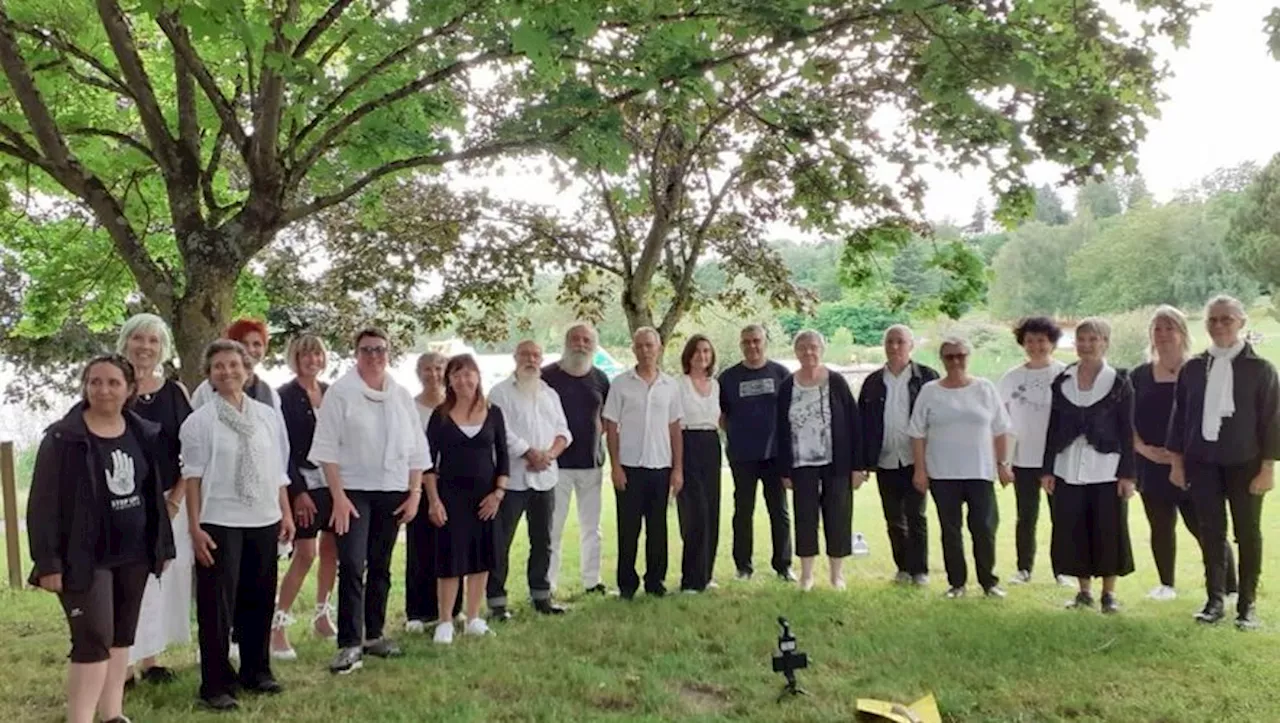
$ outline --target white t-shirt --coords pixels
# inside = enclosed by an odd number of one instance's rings
[[[1120,457],[1119,453],[1100,453],[1089,444],[1085,436],[1081,434],[1066,449],[1055,456],[1054,475],[1068,484],[1077,485],[1107,483],[1116,481]],[[1116,370],[1105,362],[1091,390],[1083,391],[1078,388],[1078,367],[1070,368],[1062,386],[1063,397],[1078,407],[1087,407],[1104,398],[1111,392],[1117,377]]]
[[[1021,364],[1007,371],[999,382],[1000,397],[1009,414],[1014,447],[1013,462],[1015,467],[1040,469],[1044,464],[1045,445],[1052,402],[1051,386],[1054,380],[1067,366],[1054,358],[1048,366],[1040,369],[1030,369]]]
[[[260,464],[259,477],[261,486],[252,502],[245,501],[236,491],[236,474],[239,458],[239,437],[233,429],[218,419],[216,404],[208,403],[193,411],[182,424],[180,434],[184,478],[200,478],[201,508],[199,522],[227,527],[242,528],[266,527],[280,521],[281,513],[278,491],[289,484],[285,461],[280,454],[281,449],[287,449],[287,433],[272,407],[245,396],[242,413],[252,418],[256,428],[251,441]]]
[[[708,395],[704,396],[696,389],[689,375],[681,375],[680,380],[681,404],[684,415],[681,420],[682,429],[693,430],[717,430],[721,413],[720,406],[719,382],[714,378],[709,379],[710,385]]]
[[[318,466],[325,462],[338,464],[344,490],[404,492],[408,490],[410,469],[425,470],[431,467],[426,439],[412,395],[388,376],[384,381],[383,393],[375,393],[367,387],[353,369],[333,384],[325,395],[317,417],[317,424],[308,458]]]
[[[967,385],[959,388],[943,387],[940,380],[930,381],[920,390],[907,433],[913,438],[926,440],[926,466],[930,479],[994,480],[997,472],[993,437],[1010,431],[1010,420],[994,384],[985,379],[977,378]]]
[[[680,421],[683,416],[679,386],[674,378],[660,371],[651,385],[641,378],[633,367],[612,380],[602,414],[604,419],[618,425],[619,453],[617,462],[623,466],[650,469],[668,469],[673,463],[670,441],[670,425]]]

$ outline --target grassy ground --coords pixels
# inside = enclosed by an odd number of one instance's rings
[[[432,720],[466,721],[667,720],[837,721],[854,719],[856,698],[866,696],[909,701],[932,690],[948,721],[1135,721],[1280,720],[1280,700],[1273,691],[1278,637],[1273,626],[1257,634],[1194,626],[1190,616],[1201,604],[1198,552],[1185,532],[1180,539],[1179,580],[1184,597],[1172,603],[1147,602],[1142,595],[1157,583],[1140,502],[1130,508],[1138,571],[1119,585],[1125,612],[1112,618],[1060,609],[1070,591],[1050,585],[1043,570],[1030,587],[1011,587],[1007,600],[945,600],[936,522],[930,517],[934,582],[928,589],[902,589],[887,582],[893,568],[873,484],[856,494],[854,527],[867,535],[873,555],[851,563],[849,591],[838,593],[822,587],[806,595],[760,572],[749,583],[732,582],[730,505],[726,503],[717,575],[721,588],[708,594],[624,602],[617,598],[577,599],[569,616],[536,620],[524,604],[491,640],[459,639],[451,648],[434,647],[428,638],[399,636],[408,654],[397,661],[373,660],[351,677],[333,677],[324,670],[333,647],[308,636],[302,623],[293,630],[300,661],[274,665],[288,691],[275,699],[246,698],[238,715],[216,716],[194,706],[199,675],[191,648],[170,653],[165,661],[180,668],[181,680],[164,688],[142,687],[128,697],[125,711],[137,721]],[[0,720],[51,721],[59,717],[67,635],[56,600],[45,592],[5,590],[0,602]],[[788,616],[812,666],[799,677],[811,695],[779,704],[773,699],[781,683],[769,668],[778,615]],[[1007,577],[1013,562],[1013,490],[999,493],[1005,516],[999,537],[998,572]],[[612,584],[616,547],[611,494],[606,493],[605,575]],[[568,597],[578,592],[576,530],[569,529],[565,565]],[[757,516],[756,570],[768,570],[767,525],[762,503]],[[672,509],[669,587],[677,588],[680,546]],[[398,631],[403,623],[402,586],[396,576],[390,629]],[[1264,566],[1263,581],[1277,579],[1280,556],[1271,555]],[[1270,621],[1280,613],[1264,590],[1260,613]],[[309,587],[296,607],[304,620],[313,594]],[[1046,562],[1048,526],[1042,523],[1040,563]],[[523,575],[513,575],[513,600],[522,598]],[[1272,505],[1263,524],[1274,530],[1279,514]],[[514,552],[517,567],[526,559],[523,545]]]

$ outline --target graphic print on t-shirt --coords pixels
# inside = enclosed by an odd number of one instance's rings
[[[772,377],[756,378],[739,382],[739,398],[745,398],[759,396],[772,396],[776,395],[776,380]]]
[[[123,450],[117,449],[112,452],[109,464],[105,472],[108,489],[118,499],[111,499],[112,510],[123,510],[141,505],[140,495],[135,494],[136,486],[136,472],[133,457]]]

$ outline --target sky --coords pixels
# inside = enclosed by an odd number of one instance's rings
[[[1148,134],[1138,151],[1139,167],[1149,189],[1159,201],[1168,201],[1177,191],[1190,186],[1216,169],[1252,160],[1263,166],[1280,148],[1280,63],[1269,56],[1262,20],[1280,0],[1215,0],[1212,8],[1194,20],[1189,46],[1178,50],[1167,44],[1160,50],[1173,75],[1163,86],[1168,99],[1160,106],[1161,117],[1147,120]],[[987,173],[974,170],[961,174],[937,168],[923,173],[930,186],[925,203],[925,214],[933,222],[952,220],[967,223],[978,200],[985,197],[989,209],[995,206],[989,194]],[[534,168],[506,164],[505,174],[459,179],[466,186],[486,186],[498,195],[526,201],[572,207],[572,190],[560,195],[551,182]],[[1032,183],[1057,185],[1061,180],[1061,168],[1040,162],[1027,170]],[[1059,191],[1069,202],[1075,195],[1070,187]]]

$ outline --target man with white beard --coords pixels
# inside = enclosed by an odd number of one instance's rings
[[[510,618],[505,584],[509,567],[509,554],[515,531],[522,516],[526,515],[530,547],[527,569],[527,583],[535,610],[543,614],[562,614],[566,610],[552,602],[549,574],[552,552],[552,531],[558,475],[557,459],[571,443],[572,437],[558,394],[541,379],[542,348],[531,339],[518,343],[515,355],[517,368],[513,375],[495,386],[489,400],[501,409],[505,418],[510,461],[510,477],[499,509],[496,528],[498,533],[496,563],[488,578],[487,599],[491,620],[502,621]]]
[[[603,371],[593,365],[597,342],[596,331],[589,324],[577,324],[567,329],[562,359],[542,369],[542,379],[559,394],[573,439],[558,460],[559,470],[553,526],[550,576],[552,591],[557,587],[561,556],[561,540],[572,496],[577,495],[577,512],[580,534],[580,566],[583,589],[590,593],[604,594],[606,590],[601,574],[601,556],[602,542],[601,513],[602,467],[604,460],[602,410],[610,388],[610,381]]]

